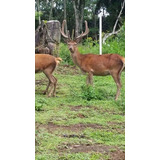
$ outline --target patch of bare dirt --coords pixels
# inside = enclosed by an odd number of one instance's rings
[[[65,147],[60,149],[61,152],[64,152],[69,151],[73,153],[84,152],[86,153],[91,152],[107,153],[108,153],[111,148],[110,146],[105,146],[97,144],[92,144],[94,145],[88,144],[79,144],[77,145],[65,145]]]
[[[80,105],[77,105],[79,106],[69,106],[71,109],[71,111],[78,111],[84,106]]]
[[[103,110],[111,115],[120,115],[124,116],[126,114],[122,112],[113,111],[115,110],[109,110],[107,109],[105,110]]]
[[[59,147],[59,152],[63,152],[64,154],[64,152],[77,153],[81,152],[86,153],[93,152],[105,154],[110,156],[110,160],[125,160],[125,152],[116,147],[112,146],[107,146],[99,144],[79,144],[75,145],[74,143],[74,145],[68,144],[69,145],[64,145],[64,147],[60,148]]]
[[[49,124],[42,124],[36,123],[36,128],[37,130],[41,129],[45,129],[49,132],[52,133],[57,130],[59,129],[64,130],[69,130],[75,132],[83,131],[84,129],[89,128],[100,129],[104,129],[103,126],[96,124],[78,124],[66,126],[58,125],[54,124],[51,122],[47,123]]]
[[[125,160],[125,152],[118,149],[117,150],[110,153],[111,160]]]
[[[123,125],[124,127],[125,123],[123,122],[116,122],[110,121],[112,122],[107,122],[107,124],[112,125]]]
[[[111,131],[116,131],[118,133],[124,134],[125,132],[125,123],[123,122],[107,122],[108,128],[107,126],[108,129],[106,130]]]
[[[81,118],[85,118],[87,116],[83,115],[85,114],[79,113],[78,112],[77,117]]]
[[[95,110],[98,110],[98,107],[92,106],[85,106],[80,105],[76,106],[69,106],[72,112],[73,111],[78,111],[83,108],[91,108]]]
[[[107,122],[107,126],[103,126],[98,124],[76,124],[67,126],[61,125],[57,125],[51,122],[47,123],[49,124],[42,124],[36,123],[36,128],[37,130],[41,129],[45,129],[50,133],[52,133],[58,130],[68,130],[74,132],[80,132],[86,129],[86,128],[101,129],[105,130],[109,132],[111,131],[112,132],[123,134],[125,133],[125,127],[124,123],[112,122]],[[78,114],[77,116],[79,116],[80,118],[84,118],[86,117],[82,114]]]

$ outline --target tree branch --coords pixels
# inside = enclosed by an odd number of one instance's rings
[[[120,29],[116,31],[115,31],[119,20],[123,10],[125,2],[125,0],[124,0],[122,4],[121,9],[118,16],[113,28],[112,32],[110,33],[106,33],[103,38],[102,41],[103,45],[105,43],[106,39],[113,35],[118,33],[120,30]]]
[[[122,13],[124,6],[125,1],[123,1],[122,6],[116,21],[114,27],[113,26],[113,31],[111,32],[115,32],[116,27]]]

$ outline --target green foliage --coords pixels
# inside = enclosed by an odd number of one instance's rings
[[[103,26],[102,30],[105,31],[103,30],[108,30],[110,33],[113,29],[113,27],[120,11],[121,9],[121,4],[122,4],[124,0],[98,0],[96,6],[96,12],[97,14],[100,8],[106,9],[109,14],[109,16],[105,17],[103,17]],[[123,11],[121,15],[121,18],[119,19],[120,23],[118,24],[123,24],[123,23],[125,20],[125,11],[123,8]],[[119,25],[117,25],[118,30],[119,29]]]
[[[112,36],[107,39],[105,43],[107,44],[103,44],[102,48],[102,52],[105,53],[116,53],[122,56],[125,56],[125,23],[121,28],[121,29],[118,35],[116,36]]]
[[[93,99],[97,100],[101,100],[105,99],[105,92],[103,90],[94,88],[94,87],[89,85],[87,86],[88,85],[83,85],[82,87],[81,85],[82,97],[82,98],[87,100],[88,101],[89,101]]]
[[[35,20],[38,20],[40,15],[40,18],[43,14],[41,11],[39,12],[36,11],[35,14]]]
[[[35,99],[35,110],[37,111],[41,111],[44,105],[47,105],[47,100],[45,98],[37,97]]]
[[[87,20],[90,28],[89,36],[95,37],[96,34],[98,34],[98,24],[99,18],[98,20],[97,14],[101,7],[109,12],[109,16],[105,17],[103,17],[103,26],[102,28],[103,32],[107,30],[110,31],[112,31],[114,25],[121,8],[121,3],[122,5],[123,0],[116,0],[112,1],[106,0],[85,0],[84,13],[84,20]],[[64,1],[60,0],[55,0],[54,3],[54,7],[51,0],[49,1],[39,0],[39,9],[43,14],[41,16],[41,20],[47,20],[51,19],[60,21],[61,22],[63,21],[64,17]],[[73,6],[73,1],[66,1],[66,5],[67,17],[66,17],[68,29],[70,32],[70,34],[74,28],[75,30],[75,14]],[[123,9],[119,24],[123,24],[124,23],[125,13]],[[38,11],[38,5],[37,3],[38,1],[35,1],[35,11]],[[38,24],[36,21],[36,27],[34,28],[37,28]],[[81,5],[77,8],[81,8],[82,7]],[[52,13],[51,11],[51,7],[53,7],[52,9]],[[119,25],[117,25],[117,26],[119,30]],[[83,25],[84,27],[84,23],[83,21]],[[96,27],[95,25],[96,23]]]
[[[73,65],[73,62],[71,58],[69,50],[66,44],[60,43],[60,52],[59,52],[61,59],[62,57],[63,63]]]

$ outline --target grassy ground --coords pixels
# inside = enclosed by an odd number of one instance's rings
[[[81,73],[77,67],[65,65],[59,65],[54,74],[58,80],[57,89],[57,97],[48,98],[44,95],[42,93],[45,89],[48,82],[47,78],[42,74],[44,73],[36,74],[36,87],[35,106],[41,110],[36,112],[35,116],[36,126],[36,160],[102,160],[106,159],[117,160],[124,160],[125,144],[125,88],[124,81],[125,73],[123,72],[121,77],[123,88],[122,86],[121,94],[118,101],[114,100],[116,92],[116,86],[111,76],[103,77],[94,77],[94,83],[93,87],[87,88],[85,83],[86,81],[86,76]]]

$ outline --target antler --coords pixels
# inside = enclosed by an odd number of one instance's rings
[[[75,40],[78,42],[85,36],[89,33],[89,30],[88,25],[86,20],[85,23],[85,32],[83,33],[82,31],[82,34],[76,37]],[[60,31],[63,37],[67,39],[68,41],[68,39],[71,40],[70,35],[68,30],[68,34],[67,36],[64,32],[64,26],[66,22],[66,20],[63,20],[62,26],[62,30],[61,28]]]
[[[63,20],[62,27],[62,31],[60,28],[60,31],[64,38],[70,39],[70,36],[68,36],[64,33],[64,26],[66,22],[66,20]],[[67,34],[69,35],[69,33]]]
[[[82,31],[82,34],[76,37],[76,40],[80,39],[87,35],[89,32],[89,30],[87,21],[85,21],[85,32],[83,33]]]

